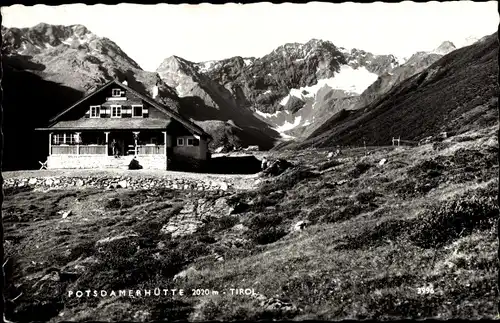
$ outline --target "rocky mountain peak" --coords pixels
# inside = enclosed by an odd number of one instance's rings
[[[450,41],[444,41],[440,46],[433,51],[434,53],[442,55],[445,55],[455,50],[456,48],[454,44]]]

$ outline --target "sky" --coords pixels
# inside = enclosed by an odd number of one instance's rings
[[[207,3],[195,5],[186,4],[180,5],[166,4],[146,5],[130,4],[108,5],[95,5],[75,4],[56,6],[37,5],[33,6],[15,5],[1,8],[4,27],[31,27],[41,22],[57,25],[82,24],[99,37],[108,37],[117,44],[145,70],[154,71],[166,57],[176,55],[195,62],[224,59],[235,56],[250,57],[262,57],[282,44],[294,42],[304,43],[313,38],[332,41],[336,46],[347,48],[357,48],[377,54],[391,54],[401,57],[408,57],[417,51],[434,49],[447,39],[458,47],[462,46],[466,38],[472,36],[478,38],[491,34],[498,30],[499,18],[496,1],[483,2],[461,1],[416,3],[407,1],[396,3],[328,3],[312,2],[305,4],[278,4],[266,3],[213,5]]]

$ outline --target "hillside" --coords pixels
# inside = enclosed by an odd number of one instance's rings
[[[181,105],[180,113],[197,121],[202,126],[219,121],[224,122],[226,126],[232,127],[234,133],[238,132],[244,134],[238,139],[242,146],[257,145],[264,149],[270,149],[281,136],[265,122],[256,117],[253,112],[247,107],[239,106],[232,95],[226,88],[199,72],[195,63],[176,56],[171,56],[163,61],[156,71],[164,82],[175,90],[180,99]],[[217,138],[224,132],[214,132]],[[214,129],[214,127],[208,127],[206,130]]]
[[[271,159],[285,158],[294,164],[277,177],[263,178],[244,189],[202,191],[165,188],[131,190],[118,188],[98,189],[85,186],[47,191],[40,187],[35,191],[29,178],[12,187],[12,178],[6,173],[4,210],[7,286],[7,319],[15,321],[37,320],[50,322],[120,320],[142,322],[157,320],[227,321],[238,320],[297,320],[465,318],[470,319],[493,319],[497,314],[498,137],[496,126],[445,139],[442,143],[411,148],[371,150],[367,157],[362,150],[345,150],[339,158],[328,160],[326,151],[311,150],[278,152],[268,155]],[[153,296],[155,287],[185,290],[185,295],[160,292],[162,296]],[[253,295],[231,295],[231,289],[253,289]],[[58,176],[42,181],[42,186],[53,185]],[[125,290],[126,296],[115,297],[108,294]],[[117,180],[115,174],[109,174],[103,181]],[[107,296],[94,296],[94,291],[106,291]],[[127,296],[130,289],[136,297]]]
[[[52,117],[83,97],[84,93],[73,88],[43,79],[38,75],[25,70],[19,70],[12,67],[17,62],[11,63],[11,57],[4,56],[2,60],[3,72],[2,84],[3,94],[2,106],[3,110],[3,120],[2,130],[4,134],[4,142],[2,166],[3,170],[24,169],[36,169],[40,167],[39,161],[45,161],[48,153],[47,141],[49,136],[41,138],[39,133],[35,133],[34,129],[47,122]]]
[[[393,137],[400,137],[404,140],[418,140],[444,131],[450,135],[497,124],[498,120],[498,45],[497,32],[470,46],[461,48],[446,55],[421,72],[402,82],[380,98],[363,109],[354,111],[346,111],[341,118],[334,117],[319,128],[304,142],[288,146],[298,149],[309,147],[329,147],[337,145],[363,145],[363,140],[368,145],[390,145]]]

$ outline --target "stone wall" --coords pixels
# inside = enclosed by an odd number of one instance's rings
[[[183,190],[216,191],[218,190],[223,191],[232,190],[232,184],[220,181],[205,179],[171,178],[118,176],[110,177],[97,176],[75,177],[57,176],[55,177],[23,177],[9,178],[4,180],[4,188],[14,188],[31,187],[37,190],[55,189],[59,189],[79,187],[83,188],[87,187],[107,189],[114,188],[139,189],[166,188]]]
[[[116,158],[112,156],[94,155],[50,155],[47,160],[47,169],[93,169],[114,168],[127,169],[130,162],[134,156],[123,156]],[[138,156],[136,158],[143,169],[158,169],[165,170],[167,162],[166,160],[166,156],[162,155],[151,155],[147,156]]]

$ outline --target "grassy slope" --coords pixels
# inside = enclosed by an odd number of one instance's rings
[[[456,50],[440,59],[422,72],[404,81],[374,103],[340,120],[335,116],[320,127],[303,143],[293,143],[288,147],[300,149],[308,147],[330,147],[336,145],[363,145],[363,139],[369,145],[389,145],[393,136],[408,140],[417,140],[444,131],[459,133],[495,124],[498,118],[498,36],[496,32],[482,42]]]
[[[236,215],[209,221],[192,236],[173,238],[159,234],[159,229],[187,203],[201,197],[213,199],[215,193],[171,191],[96,191],[92,190],[41,192],[7,190],[4,204],[7,253],[13,261],[7,269],[10,285],[8,299],[24,293],[9,305],[16,310],[11,319],[24,320],[33,313],[41,320],[59,321],[64,319],[121,320],[141,320],[139,310],[150,319],[190,319],[213,320],[280,318],[309,319],[433,317],[493,318],[496,314],[497,290],[497,238],[496,234],[498,171],[496,126],[439,143],[410,149],[374,150],[367,157],[360,150],[346,151],[340,160],[326,163],[326,153],[315,150],[280,152],[278,156],[294,161],[298,166],[273,179],[267,180],[255,191],[243,191],[226,197],[239,209]],[[121,299],[68,299],[64,294],[68,289],[157,288],[204,288],[229,291],[228,288],[251,288],[267,297],[277,297],[298,307],[299,311],[283,312],[264,309],[257,300],[243,296],[224,295]],[[49,267],[76,272],[75,264],[84,265],[81,273],[61,275],[59,281],[46,280]],[[97,240],[131,231],[137,232],[140,236],[98,245]],[[172,282],[173,275],[189,267],[197,268],[184,280]],[[289,233],[290,227],[299,220],[308,220],[312,223],[302,231]],[[416,288],[433,285],[434,294],[419,295]],[[72,215],[63,220],[57,211],[73,209]],[[389,161],[383,166],[377,165],[382,157]],[[217,261],[215,254],[222,255],[225,261]]]

